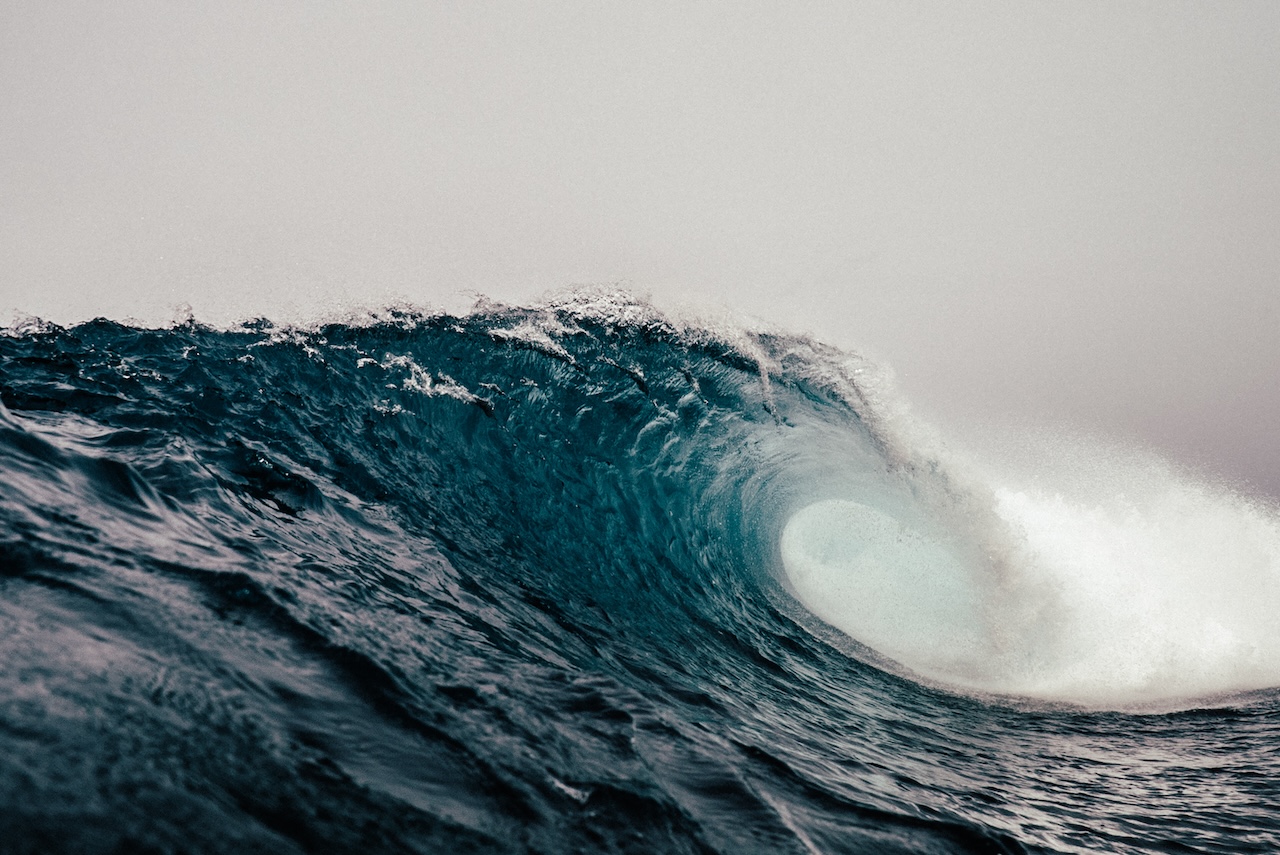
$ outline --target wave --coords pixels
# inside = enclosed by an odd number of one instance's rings
[[[100,320],[68,329],[33,323],[0,338],[0,590],[8,671],[0,676],[0,775],[10,838],[48,849],[177,848],[195,838],[204,851],[519,849],[539,851],[1013,851],[1121,845],[1128,813],[1160,783],[1141,763],[1127,768],[1129,794],[1110,811],[1116,827],[1082,836],[1071,817],[1099,812],[1084,789],[1064,796],[1044,760],[1067,746],[1168,727],[1166,718],[1100,712],[1221,708],[1226,716],[1252,716],[1280,682],[1280,532],[1270,507],[1134,459],[1107,467],[1086,486],[1013,475],[931,440],[865,360],[793,334],[682,322],[626,295],[581,291],[534,308],[483,305],[463,316],[397,310],[304,330],[261,321],[222,331],[191,322],[151,331]],[[1245,798],[1233,815],[1241,828],[1269,829],[1270,820]],[[1222,815],[1221,799],[1185,800],[1186,821]],[[1006,760],[1002,795],[988,799],[993,751]],[[62,803],[79,820],[71,830],[48,805]]]

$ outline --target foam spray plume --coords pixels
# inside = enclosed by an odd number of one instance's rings
[[[864,492],[809,504],[789,519],[779,546],[789,582],[800,600],[826,621],[917,674],[957,688],[1101,708],[1173,708],[1280,685],[1280,519],[1272,503],[1202,481],[1147,452],[1060,434],[1042,437],[1030,464],[984,463],[959,452],[937,452],[930,458],[930,472],[950,471],[949,514],[887,507],[875,496]],[[980,523],[965,526],[964,515]]]

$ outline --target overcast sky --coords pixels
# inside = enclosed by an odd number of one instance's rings
[[[346,299],[458,304],[461,291],[523,301],[566,283],[622,282],[659,300],[710,300],[883,357],[921,408],[938,414],[1037,418],[1149,441],[1178,457],[1280,493],[1280,2],[810,3],[460,3],[6,2],[0,8],[0,318],[18,310],[63,322],[101,314],[164,321],[183,302],[214,323],[255,315],[298,317]]]

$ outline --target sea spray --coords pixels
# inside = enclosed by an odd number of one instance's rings
[[[957,688],[1105,708],[1168,708],[1280,685],[1280,517],[1272,504],[1202,480],[1151,453],[1060,432],[1040,435],[1041,453],[1032,452],[1024,435],[1020,463],[988,450],[986,458],[933,445],[929,451],[942,478],[965,486],[955,507],[980,511],[984,533],[956,521],[938,531],[947,514],[934,514],[922,523],[918,510],[886,515],[857,500],[829,500],[804,507],[787,523],[780,552],[795,594],[823,619],[912,672]],[[957,530],[971,544],[980,537],[983,550],[947,549]]]

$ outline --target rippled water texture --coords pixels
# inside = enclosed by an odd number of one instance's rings
[[[1280,631],[1275,514],[1247,500],[1180,482],[1099,503],[988,478],[913,441],[859,359],[793,336],[684,326],[626,298],[585,293],[539,309],[483,308],[463,318],[399,313],[299,332],[260,322],[225,332],[193,324],[151,331],[100,321],[65,330],[31,323],[0,341],[0,850],[7,852],[765,852],[1275,851],[1280,848]]]

